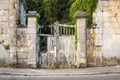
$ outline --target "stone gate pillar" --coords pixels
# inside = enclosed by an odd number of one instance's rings
[[[54,24],[54,35],[55,39],[54,46],[55,56],[56,60],[55,64],[59,65],[58,64],[59,60],[58,59],[59,55],[58,57],[59,49],[59,24],[60,23],[56,22]]]
[[[87,13],[83,12],[78,15],[77,16],[77,24],[76,22],[77,26],[77,51],[76,56],[77,60],[76,58],[77,62],[76,60],[77,64],[76,62],[78,68],[79,67],[86,67],[86,14]]]
[[[36,39],[37,41],[36,28],[36,23],[35,25],[36,21],[37,12],[35,11],[28,11],[27,18],[28,16],[28,25],[27,29],[28,33],[28,61],[27,61],[29,65],[33,66],[31,67],[36,67],[36,59],[37,55],[36,57],[37,51],[36,52],[37,45],[36,41],[37,43]]]

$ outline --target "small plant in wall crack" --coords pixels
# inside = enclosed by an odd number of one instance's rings
[[[9,45],[4,45],[4,49],[6,50],[9,50]]]
[[[4,40],[0,40],[0,44],[4,43]]]

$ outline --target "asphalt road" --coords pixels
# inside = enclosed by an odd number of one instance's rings
[[[69,77],[71,76],[67,77],[62,76],[60,77],[51,77],[53,76],[50,77],[46,76],[48,77],[44,77],[42,76],[43,77],[39,76],[35,77],[30,76],[32,77],[28,76],[0,76],[0,80],[120,80],[120,75],[91,75],[93,76],[89,75],[85,75],[87,76],[77,76]]]

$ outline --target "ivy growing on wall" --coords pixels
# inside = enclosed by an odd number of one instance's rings
[[[75,2],[71,5],[70,12],[70,17],[72,18],[73,22],[75,22],[75,19],[76,15],[77,15],[81,12],[86,12],[87,16],[87,27],[91,27],[92,19],[93,12],[94,12],[97,6],[98,2],[98,0],[75,0]],[[76,23],[74,23],[74,24],[75,24]]]
[[[77,26],[75,25],[74,33],[75,39],[75,49],[77,49],[77,40],[78,42],[77,35]]]
[[[76,20],[76,16],[79,14],[81,13],[79,12],[86,12],[87,16],[87,20],[86,18],[87,23],[87,27],[91,27],[92,23],[92,17],[95,10],[97,6],[98,2],[98,0],[75,0],[73,4],[72,4],[70,9],[70,13],[69,13],[72,21],[68,23],[75,24]],[[77,28],[75,25],[74,37],[75,35],[75,47],[77,50],[77,40],[78,42],[77,37]]]

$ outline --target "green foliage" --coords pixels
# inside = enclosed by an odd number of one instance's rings
[[[39,24],[45,26],[50,25],[48,24],[52,23],[56,21],[59,21],[61,23],[66,23],[70,20],[69,13],[69,9],[71,6],[71,4],[76,0],[26,0],[26,2],[28,6],[28,10],[36,10],[40,15],[41,16],[38,21]]]
[[[40,40],[40,50],[44,52],[45,51],[47,51],[47,37],[42,37],[41,35]]]
[[[70,16],[72,17],[76,17],[77,14],[75,13],[79,13],[81,11],[85,11],[85,2],[84,4],[85,0],[77,0],[71,5],[70,12]]]
[[[37,68],[41,68],[41,66],[39,62],[36,63]]]
[[[49,27],[47,26],[50,24],[56,22],[54,21],[59,21],[61,23],[65,23],[70,25],[74,25],[76,21],[76,15],[77,15],[81,12],[86,12],[87,16],[87,26],[90,27],[91,27],[92,19],[93,12],[95,11],[98,1],[99,0],[25,0],[27,4],[28,8],[28,10],[36,10],[39,14],[37,15],[37,19],[36,23],[37,27],[37,32],[39,35],[39,24],[43,26],[44,26],[44,27],[41,32],[44,33],[49,33],[50,31]],[[41,38],[41,43],[39,44],[43,46],[39,47],[41,48],[39,49],[43,51],[47,49],[46,38]],[[74,32],[75,38],[75,46],[77,49],[77,29],[76,27]]]
[[[59,64],[55,63],[53,67],[52,68],[53,70],[58,69],[60,68]]]
[[[87,26],[90,26],[91,24],[93,12],[94,12],[97,6],[98,0],[75,0],[75,2],[71,5],[70,12],[70,18],[71,16],[72,20],[75,20],[76,15],[77,15],[81,12],[86,12],[87,16]]]
[[[4,45],[5,50],[9,50],[9,45]]]
[[[43,32],[48,32],[50,31],[47,26],[48,25],[56,21],[59,21],[60,23],[64,23],[72,25],[75,24],[76,21],[75,20],[76,15],[83,11],[87,13],[87,26],[90,26],[91,24],[92,19],[92,15],[96,8],[98,1],[99,0],[25,0],[27,4],[28,8],[28,10],[35,10],[40,14],[40,18],[38,18],[37,22],[41,25],[45,26],[44,29],[45,31]]]
[[[40,14],[38,12],[37,16],[36,25],[37,28],[36,31],[38,35],[39,33],[40,26],[39,23],[38,23],[40,18]]]
[[[8,61],[5,66],[8,67],[13,67],[11,62],[9,61]]]
[[[77,49],[77,40],[78,42],[77,35],[77,26],[75,26],[74,37],[75,35],[75,49]]]

